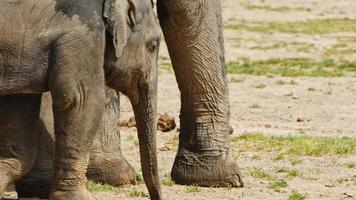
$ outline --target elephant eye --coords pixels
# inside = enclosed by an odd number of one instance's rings
[[[157,50],[159,46],[159,42],[157,40],[153,40],[149,42],[146,46],[147,50],[151,53],[157,52],[155,51]]]

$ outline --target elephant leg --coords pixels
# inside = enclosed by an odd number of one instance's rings
[[[41,118],[39,124],[37,131],[39,134],[37,149],[38,153],[33,166],[31,170],[22,178],[15,183],[17,193],[19,198],[28,198],[37,197],[43,199],[48,199],[50,193],[54,170],[53,168],[54,156],[54,149],[55,145],[54,140],[54,133],[50,134],[46,122]],[[47,98],[50,95],[43,95],[46,97],[42,97],[42,101],[41,110],[43,109],[43,100]],[[53,127],[53,118],[51,123]]]
[[[178,152],[171,173],[173,179],[180,184],[195,184],[203,186],[224,186],[231,185],[237,187],[243,186],[240,173],[237,164],[233,159],[227,141],[229,129],[229,101],[225,67],[221,12],[221,1],[203,0],[198,1],[184,0],[158,0],[157,4],[160,21],[173,65],[181,95],[181,109],[180,122],[181,126]]]
[[[104,47],[102,38],[94,34],[92,35],[86,31],[78,33],[74,31],[67,35],[63,36],[55,47],[53,59],[54,64],[51,68],[49,79],[49,87],[52,97],[54,118],[55,144],[54,173],[52,189],[49,200],[88,200],[91,198],[87,188],[86,170],[88,165],[91,146],[101,120],[104,109],[105,97],[105,89],[102,52]]]
[[[34,162],[37,150],[36,151],[37,139],[37,133],[32,130],[35,130],[38,122],[39,116],[40,103],[41,95],[35,94],[37,95],[20,95],[0,96],[0,199],[8,185],[19,179],[30,170]]]
[[[115,91],[108,89],[106,91],[106,98],[105,111],[101,122],[98,129],[91,149],[89,163],[87,171],[87,178],[95,182],[109,184],[115,186],[135,183],[135,173],[134,169],[123,156],[120,147],[120,135],[117,124],[119,120],[119,100]],[[40,114],[41,121],[39,129],[40,135],[37,158],[33,167],[30,172],[16,183],[16,189],[20,198],[26,198],[37,197],[47,199],[49,196],[53,173],[54,145],[53,112],[52,111],[52,101],[50,93],[45,93],[42,97],[41,111]]]
[[[118,127],[120,112],[119,108],[120,106],[119,98],[115,91],[107,88],[106,93],[106,97],[105,112],[96,137],[93,144],[90,156],[88,169],[87,173],[87,177],[95,182],[103,183],[116,186],[130,184],[135,183],[135,173],[134,169],[123,156],[121,151],[120,144],[121,143],[120,134]]]

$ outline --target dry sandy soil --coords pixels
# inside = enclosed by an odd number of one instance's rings
[[[259,132],[269,135],[297,135],[301,133],[309,135],[330,137],[339,136],[356,137],[356,79],[352,77],[326,78],[319,77],[300,77],[296,78],[237,75],[229,75],[230,82],[231,124],[235,130],[233,136],[237,136],[244,133]],[[294,190],[306,195],[306,199],[356,199],[356,169],[346,167],[345,163],[356,162],[356,156],[299,157],[277,160],[273,159],[276,153],[239,152],[236,148],[236,158],[241,168],[246,185],[243,189],[227,188],[192,188],[185,186],[163,186],[163,192],[166,199],[198,199],[288,199]],[[316,34],[265,32],[251,32],[244,30],[225,30],[227,61],[232,61],[247,57],[253,60],[262,60],[272,58],[294,58],[298,57],[322,60],[325,56],[324,52],[335,45],[340,37],[347,37],[356,38],[356,32],[346,33]],[[339,18],[345,18],[356,19],[356,0],[249,0],[251,1],[223,0],[224,24],[233,24],[238,21],[253,22],[290,22],[314,19]],[[160,113],[168,113],[176,118],[179,126],[179,110],[180,106],[179,93],[173,73],[162,71],[159,78],[159,105],[158,109]],[[158,142],[160,175],[165,177],[169,173],[174,160],[175,150],[171,144],[178,134],[176,130],[168,133],[159,132]],[[95,192],[94,197],[99,200],[124,199],[148,199],[146,187],[142,183],[136,186],[129,186],[121,188],[114,192]],[[135,166],[137,172],[140,172],[138,148],[135,144],[136,136],[134,129],[122,129],[122,143],[124,156]],[[284,179],[288,186],[277,190],[267,188],[270,180],[261,178],[255,178],[249,175],[249,170],[259,168],[279,179]],[[292,44],[274,48],[267,48],[277,43],[290,43],[294,41],[304,44],[311,48],[307,51],[300,51]],[[276,169],[286,167],[299,171],[300,175],[294,178],[288,178],[282,173],[276,173]],[[133,115],[128,101],[124,96],[122,100],[122,118],[127,119]],[[342,55],[342,59],[356,60],[356,52]],[[163,46],[160,57],[168,57],[167,50]],[[356,39],[347,44],[349,48],[356,48]],[[301,164],[295,165],[290,164],[293,159],[301,160]],[[140,195],[134,195],[136,190]],[[274,10],[270,8],[283,8]]]

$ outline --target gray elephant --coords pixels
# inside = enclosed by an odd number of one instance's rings
[[[161,23],[165,36],[179,85],[182,95],[181,123],[182,127],[180,137],[179,150],[172,171],[172,177],[178,184],[193,184],[207,186],[224,186],[231,185],[237,187],[243,186],[239,169],[232,157],[227,142],[229,115],[229,106],[224,57],[223,39],[220,1],[204,0],[200,1],[180,0],[159,0],[157,6]]]
[[[105,84],[129,97],[134,110],[138,130],[143,177],[152,199],[162,199],[157,167],[156,142],[156,120],[157,60],[160,37],[160,30],[153,11],[153,3],[148,0],[102,0],[90,1],[80,0],[76,1],[60,0],[12,0],[10,1],[0,1],[0,165],[0,198],[8,184],[18,180],[29,171],[35,160],[38,142],[38,134],[33,133],[40,127],[39,117],[41,94],[50,90],[52,96],[55,134],[55,155],[54,178],[50,196],[50,200],[82,200],[91,199],[86,187],[86,172],[91,146],[103,114],[105,101]]]

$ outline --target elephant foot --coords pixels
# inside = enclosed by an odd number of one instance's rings
[[[51,181],[52,175],[48,176],[43,174],[38,174],[38,176],[36,177],[32,177],[26,176],[21,180],[16,182],[16,189],[19,198],[31,198],[35,197],[43,199],[48,199],[51,189],[52,179]]]
[[[92,200],[90,192],[88,191],[86,187],[79,187],[81,188],[77,188],[74,190],[65,190],[67,191],[56,190],[51,193],[50,196],[49,200]]]
[[[180,150],[175,160],[171,174],[172,178],[177,184],[188,185],[196,185],[208,187],[243,187],[243,183],[241,174],[237,164],[232,158],[228,156],[224,158],[218,158],[210,155],[210,156],[198,154],[193,153],[188,151]]]
[[[90,156],[90,160],[87,172],[87,178],[95,182],[107,184],[111,185],[116,186],[131,184],[135,184],[135,173],[134,169],[123,156],[119,153],[99,153],[95,154],[93,152]]]

